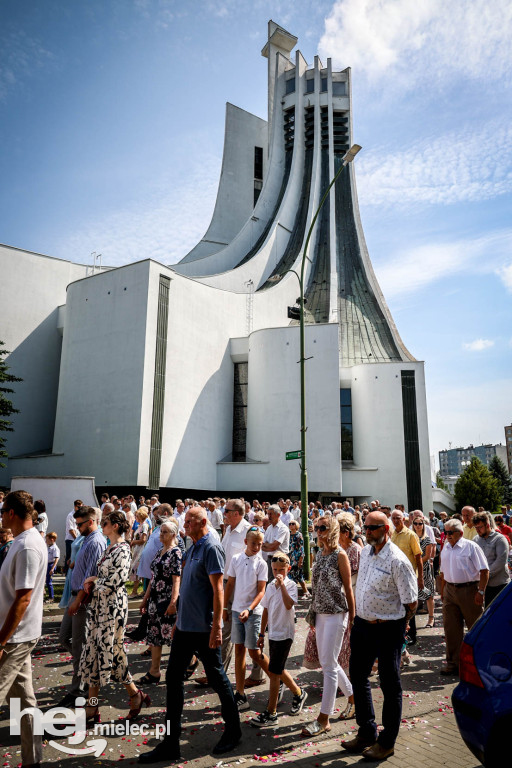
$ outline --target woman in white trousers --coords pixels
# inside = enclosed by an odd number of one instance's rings
[[[355,605],[351,582],[351,570],[348,558],[344,550],[339,547],[339,525],[336,519],[331,517],[322,517],[315,520],[315,527],[321,549],[316,559],[312,572],[312,609],[315,613],[316,640],[319,659],[323,674],[323,692],[320,711],[316,719],[304,727],[302,734],[309,737],[330,731],[329,718],[333,713],[338,685],[349,702],[341,718],[351,718],[354,714],[354,707],[351,683],[338,661],[344,634],[348,621],[352,622],[355,614]]]

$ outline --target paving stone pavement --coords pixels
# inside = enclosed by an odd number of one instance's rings
[[[297,633],[288,663],[289,672],[308,690],[308,701],[301,715],[292,718],[288,713],[292,695],[287,691],[279,710],[279,727],[256,729],[247,724],[251,717],[266,706],[267,684],[249,690],[250,710],[242,713],[243,739],[238,748],[223,759],[208,754],[221,735],[222,725],[217,697],[210,689],[199,688],[192,680],[202,674],[201,666],[186,685],[182,743],[182,761],[177,765],[195,768],[217,768],[242,765],[246,768],[264,763],[292,763],[300,768],[316,768],[328,766],[376,765],[341,751],[341,740],[352,737],[356,729],[354,720],[338,722],[333,719],[331,732],[313,740],[300,737],[302,725],[316,717],[321,697],[321,673],[302,668],[302,657],[307,627],[304,621],[307,603],[302,603],[298,611]],[[470,753],[460,738],[451,707],[450,695],[454,685],[438,675],[444,648],[439,606],[436,606],[436,628],[423,630],[427,616],[417,617],[419,643],[412,649],[412,665],[403,672],[404,701],[402,726],[394,755],[383,764],[395,768],[449,766],[455,768],[478,768],[481,764]],[[45,613],[44,634],[34,653],[34,685],[39,705],[43,711],[58,704],[71,680],[70,656],[59,649],[57,640],[61,616],[48,609]],[[145,737],[132,734],[107,737],[104,752],[97,758],[89,754],[68,755],[46,742],[44,749],[44,763],[54,763],[61,768],[87,768],[87,764],[110,765],[113,761],[131,766],[136,764],[138,755],[158,743],[151,735]],[[112,721],[120,725],[129,705],[122,685],[111,684],[101,692],[100,704],[103,724]],[[19,742],[9,731],[9,711],[5,707],[0,715],[0,767],[13,768],[21,764]],[[165,700],[165,685],[144,687],[152,697],[151,708],[143,709],[139,722],[153,732],[156,725],[163,723]],[[146,646],[142,643],[127,643],[130,667],[136,681],[149,667],[149,659],[139,656]],[[378,678],[374,676],[371,682],[378,721],[382,702]],[[130,602],[130,624],[138,621],[138,610]],[[337,714],[344,709],[345,701],[341,697],[337,699]],[[169,653],[165,648],[162,665],[164,671]],[[55,738],[54,743],[67,746],[67,741]],[[81,743],[75,749],[83,749],[87,744]]]

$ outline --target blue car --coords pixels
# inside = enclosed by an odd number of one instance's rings
[[[464,638],[460,658],[460,682],[453,691],[452,702],[456,719],[462,738],[472,753],[488,768],[504,767],[504,748],[512,732],[512,581],[494,600]]]

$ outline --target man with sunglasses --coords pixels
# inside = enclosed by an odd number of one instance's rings
[[[361,753],[364,758],[370,760],[382,760],[394,754],[394,745],[400,729],[402,706],[402,690],[400,676],[400,661],[406,623],[415,612],[417,605],[417,581],[411,563],[401,550],[390,541],[388,518],[381,512],[371,512],[366,517],[364,529],[367,542],[361,553],[355,597],[356,601],[356,615],[351,634],[350,678],[352,683],[357,722],[359,729],[356,738],[342,744],[344,749],[352,753]],[[376,657],[378,661],[380,684],[384,699],[382,714],[383,729],[378,734],[369,679]]]
[[[83,505],[74,514],[76,526],[80,534],[84,536],[84,542],[76,557],[71,580],[71,587],[72,601],[69,605],[68,612],[72,619],[72,640],[73,674],[71,689],[58,704],[62,706],[68,706],[75,703],[75,698],[83,693],[80,688],[80,679],[78,675],[78,668],[85,635],[86,607],[82,602],[87,594],[84,588],[84,581],[89,577],[97,575],[97,563],[107,547],[107,542],[98,526],[99,509]]]
[[[446,664],[440,671],[440,675],[458,675],[459,656],[464,634],[464,621],[469,631],[483,611],[485,590],[489,579],[489,567],[482,549],[472,540],[464,538],[464,530],[461,521],[452,518],[446,521],[444,528],[446,541],[441,553],[440,575],[441,579],[441,596],[443,603],[443,621],[446,645]]]

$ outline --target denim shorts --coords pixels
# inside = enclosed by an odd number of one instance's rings
[[[243,645],[248,649],[256,651],[257,647],[258,637],[261,625],[261,615],[251,614],[245,623],[241,622],[239,618],[239,613],[232,611],[231,643]]]

